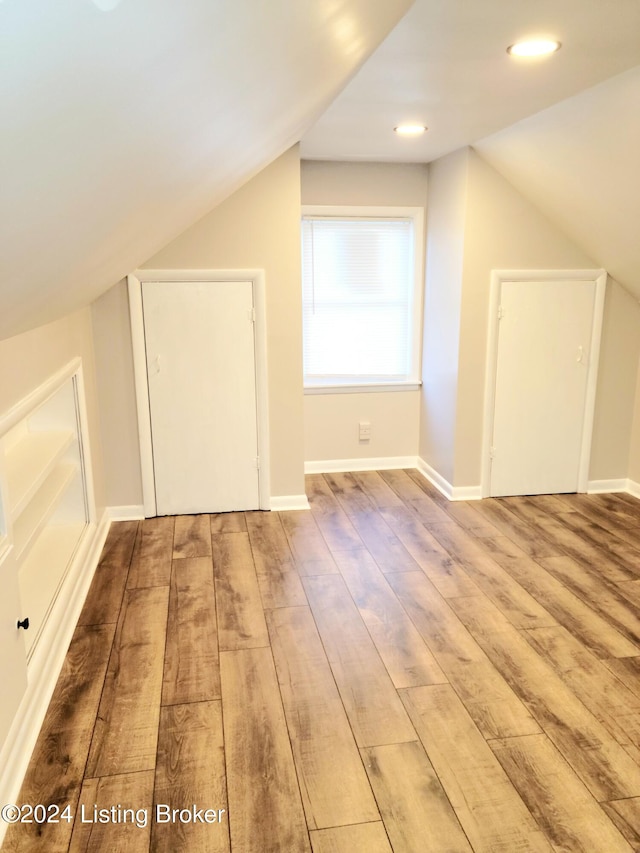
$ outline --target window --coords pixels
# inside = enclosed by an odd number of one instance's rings
[[[304,207],[302,221],[304,380],[306,393],[346,390],[365,390],[382,386],[415,387],[419,382],[422,226],[422,208],[348,208]]]

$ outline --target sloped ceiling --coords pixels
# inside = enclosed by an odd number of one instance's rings
[[[506,178],[582,248],[640,301],[640,67],[636,67],[497,133],[479,142],[474,146],[481,156]]]
[[[584,251],[640,299],[640,85],[640,2],[636,0],[486,0],[480,4],[467,0],[418,0],[301,141],[301,153],[304,158],[319,159],[428,162],[470,144]],[[539,60],[517,60],[507,55],[506,47],[521,37],[538,35],[556,37],[563,45],[555,55]],[[429,132],[416,139],[398,138],[392,128],[405,120],[426,124]]]
[[[415,0],[399,0],[0,0],[2,152],[0,255],[0,339],[49,321],[86,304],[160,249],[300,138],[303,156],[426,162],[469,143],[592,257],[640,299],[640,243],[635,232],[640,216],[640,181],[637,163],[640,139],[640,8],[639,0],[540,0],[515,3],[511,0]],[[544,65],[514,65],[503,51],[507,43],[533,32],[559,35],[563,49]],[[400,120],[423,119],[431,129],[421,141],[398,140],[390,128]]]
[[[0,339],[82,307],[143,262],[252,175],[299,139],[411,4],[411,0],[179,0],[4,0],[0,5],[3,175],[0,295]]]
[[[418,0],[304,137],[301,146],[302,157],[310,159],[428,162],[498,131],[620,73],[640,64],[640,2],[634,0],[507,0]],[[534,59],[517,59],[508,55],[505,49],[520,38],[545,35],[562,41],[562,48],[551,56]],[[393,133],[394,126],[409,121],[426,125],[430,130],[419,138],[402,138]]]

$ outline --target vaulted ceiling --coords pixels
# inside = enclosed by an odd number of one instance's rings
[[[0,5],[2,44],[1,100],[3,162],[0,297],[0,338],[46,322],[88,303],[163,246],[288,147],[296,143],[411,4],[409,0],[57,0],[4,0]]]
[[[633,0],[485,0],[418,0],[304,137],[301,148],[302,156],[311,159],[427,162],[479,140],[616,75],[640,64],[640,3]],[[507,55],[506,48],[524,37],[545,36],[561,40],[562,48],[551,56],[534,59],[518,59]],[[410,139],[397,137],[392,128],[409,120],[429,127],[425,136]]]
[[[516,124],[481,141],[475,146],[479,153],[502,174],[582,249],[640,300],[640,167],[640,67],[636,67]]]
[[[86,304],[148,258],[292,144],[302,139],[303,157],[427,162],[463,145],[472,145],[594,258],[640,297],[640,249],[634,230],[640,216],[640,189],[636,161],[640,138],[640,5],[636,0],[485,0],[340,0],[98,0],[3,0],[0,4],[4,64],[0,76],[3,157],[0,304],[0,338],[46,322]],[[515,63],[504,48],[523,35],[554,34],[564,43],[559,53],[543,61]],[[391,128],[407,118],[424,122],[431,129],[421,140],[399,140]]]
[[[462,146],[471,145],[584,251],[640,299],[640,242],[637,233],[640,217],[640,4],[635,0],[490,0],[478,4],[464,0],[418,0],[303,139],[300,152],[307,158],[428,162]],[[549,58],[519,61],[506,54],[506,47],[524,36],[552,36],[563,42],[560,50]],[[430,130],[418,139],[403,139],[393,133],[393,127],[406,120],[426,124]]]

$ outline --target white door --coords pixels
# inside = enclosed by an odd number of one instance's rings
[[[157,514],[162,515],[259,509],[259,489],[255,354],[252,282],[144,282],[142,293]]]
[[[596,287],[594,281],[504,281],[501,291],[490,492],[492,496],[576,492],[578,487]]]

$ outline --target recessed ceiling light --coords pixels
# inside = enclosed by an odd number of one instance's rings
[[[534,57],[548,55],[558,50],[561,46],[560,41],[549,39],[530,39],[518,42],[507,48],[507,52],[511,55],[521,57]]]
[[[102,11],[108,12],[113,10],[119,5],[122,0],[92,0],[95,6]]]
[[[407,136],[417,136],[422,134],[427,131],[427,126],[416,124],[405,124],[397,126],[393,129],[397,134]]]

